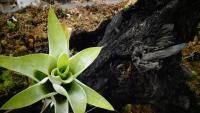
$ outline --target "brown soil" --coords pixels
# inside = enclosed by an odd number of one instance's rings
[[[47,28],[46,29],[47,23],[47,15],[48,9],[46,8],[41,8],[29,7],[21,11],[10,14],[0,14],[0,52],[1,54],[12,55],[21,55],[29,53],[37,52],[41,52],[41,48],[48,45],[47,42],[47,32],[46,34]],[[55,7],[56,11],[56,13],[58,17],[62,23],[66,23],[68,26],[73,28],[73,31],[77,30],[90,31],[95,30],[101,22],[110,18],[117,12],[123,8],[126,3],[127,2],[123,2],[118,4],[112,5],[99,4],[99,5],[85,7],[81,7],[70,9],[64,10],[57,8],[57,4]],[[15,26],[15,27],[11,29],[8,24],[7,21],[11,21]],[[18,21],[13,21],[15,20],[12,18],[14,18]]]
[[[187,83],[190,88],[194,93],[197,99],[196,99],[200,107],[200,56],[197,56],[197,58],[193,58],[193,56],[192,56],[194,52],[199,53],[200,55],[200,30],[197,35],[195,37],[193,42],[189,42],[187,48],[184,49],[182,53],[183,55],[183,64],[192,72],[192,76],[193,78],[189,81]],[[184,58],[189,58],[187,59],[186,59]],[[200,23],[199,26],[200,28]],[[189,59],[190,59],[191,60],[187,60]]]
[[[16,56],[31,53],[44,52],[44,48],[48,46],[47,37],[47,27],[46,29],[47,23],[47,16],[48,8],[41,8],[29,7],[21,11],[10,14],[0,14],[0,54],[8,55],[12,55]],[[56,13],[58,17],[62,23],[66,23],[68,26],[73,28],[73,31],[79,30],[84,31],[93,31],[99,26],[102,21],[109,19],[117,12],[123,8],[128,2],[123,2],[118,4],[112,5],[99,4],[99,5],[85,7],[81,7],[70,9],[64,10],[60,9],[55,5]],[[194,79],[188,82],[188,86],[194,91],[198,99],[200,100],[200,61],[191,61],[183,60],[183,64],[192,70],[194,74]],[[195,38],[194,42],[190,42],[187,47],[183,52],[184,57],[188,56],[194,52],[200,52],[200,36],[197,38]],[[154,113],[149,106],[147,107],[140,107],[136,106],[132,107],[135,109],[131,109],[127,112],[138,113],[150,113]],[[14,28],[10,28],[8,24],[8,20],[14,24]],[[83,0],[77,0],[80,2]]]

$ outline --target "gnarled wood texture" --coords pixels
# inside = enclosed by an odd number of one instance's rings
[[[138,104],[137,103],[143,104],[148,103],[153,105],[156,109],[158,113],[191,113],[192,108],[195,103],[192,98],[192,94],[185,84],[185,81],[191,77],[190,73],[181,63],[181,50],[185,47],[187,42],[193,39],[196,29],[197,24],[200,20],[200,0],[138,0],[138,2],[127,10],[123,10],[116,14],[111,21],[106,22],[97,30],[89,33],[85,32],[82,32],[72,35],[72,45],[79,49],[78,50],[95,45],[104,47],[96,61],[81,75],[79,79],[100,92],[118,109],[122,106],[128,103]],[[95,38],[96,34],[100,37]],[[100,112],[104,113],[107,111],[102,111]],[[81,43],[76,43],[74,42],[83,42]],[[88,40],[86,41],[80,41],[82,40]]]

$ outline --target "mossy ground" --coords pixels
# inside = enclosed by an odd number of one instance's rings
[[[192,73],[192,79],[187,81],[187,84],[191,90],[194,94],[195,95],[197,104],[196,109],[198,111],[200,111],[200,31],[198,31],[197,35],[195,37],[193,42],[189,42],[187,48],[184,49],[182,53],[183,53],[183,63]],[[199,25],[200,27],[200,24]]]
[[[48,48],[47,35],[47,16],[48,8],[39,8],[29,7],[19,12],[10,14],[0,14],[0,53],[6,55],[10,55],[17,56],[27,54],[42,52],[47,52]],[[101,22],[112,17],[117,11],[121,10],[125,6],[127,2],[123,2],[115,5],[101,5],[86,7],[75,8],[66,10],[65,11],[56,7],[56,12],[61,22],[66,23],[68,26],[73,28],[73,31],[79,30],[82,31],[92,31],[96,29]],[[0,68],[0,105],[7,99],[11,96],[15,94],[20,91],[26,87],[31,83],[29,79],[17,73]],[[200,61],[191,61],[183,60],[183,64],[185,65],[193,71],[193,79],[187,82],[188,85],[195,94],[200,106]],[[124,108],[126,113],[155,113],[150,105],[128,105]],[[183,52],[183,56],[186,57],[190,55],[194,52],[200,52],[200,37],[196,36],[194,42],[190,42],[187,48]],[[8,20],[14,24],[14,28],[8,26]]]
[[[1,68],[0,69],[0,101],[1,99],[0,104],[1,106],[7,99],[8,98],[12,96],[18,92],[24,89],[29,86],[32,82],[26,77],[11,71]]]

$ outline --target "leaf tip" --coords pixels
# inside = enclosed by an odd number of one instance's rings
[[[6,105],[8,104],[7,103],[3,104],[0,108],[0,110],[11,110],[10,106]]]
[[[49,11],[53,11],[52,5],[50,5],[49,10]]]
[[[110,107],[108,110],[112,111],[116,111],[115,110],[111,104]]]
[[[93,47],[97,52],[99,54],[103,48],[104,47]]]
[[[51,5],[48,12],[48,19],[50,19],[55,16],[56,16],[55,13],[54,9]]]

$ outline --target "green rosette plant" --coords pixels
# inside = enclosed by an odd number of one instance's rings
[[[14,96],[3,105],[0,109],[3,110],[9,110],[16,109],[28,106],[39,101],[43,99],[51,99],[55,109],[55,113],[68,113],[70,105],[74,113],[84,113],[86,109],[86,105],[88,104],[105,109],[110,110],[114,110],[111,104],[103,97],[95,91],[81,82],[76,78],[94,61],[101,51],[101,47],[93,47],[85,49],[73,56],[71,58],[69,54],[70,53],[69,46],[70,30],[62,27],[52,8],[50,7],[48,15],[48,34],[49,50],[49,54],[42,54],[44,53],[26,55],[17,57],[7,56],[0,56],[0,66],[20,73],[32,79],[36,82],[35,84],[22,91]]]

